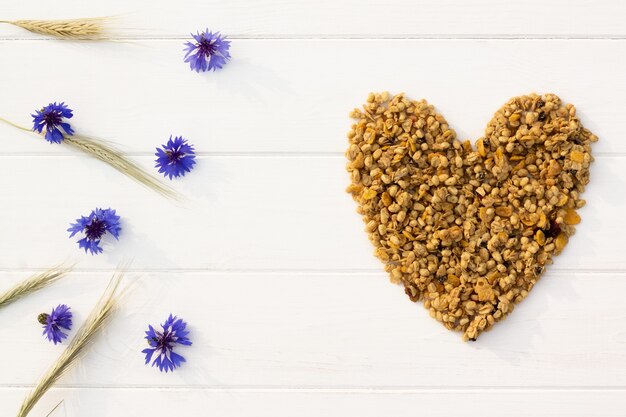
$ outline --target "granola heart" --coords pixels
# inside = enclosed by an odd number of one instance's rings
[[[562,251],[580,220],[576,210],[586,203],[579,197],[589,180],[589,167],[592,160],[590,144],[598,138],[580,124],[573,104],[564,105],[556,94],[530,95],[512,98],[496,113],[487,126],[484,137],[477,139],[474,149],[469,141],[460,142],[444,118],[424,100],[412,102],[402,94],[390,97],[388,93],[370,94],[362,110],[356,109],[351,115],[356,121],[348,135],[350,144],[346,154],[352,183],[347,190],[357,202],[377,257],[381,259],[393,282],[404,284],[406,294],[414,301],[422,300],[430,315],[451,330],[463,331],[463,340],[473,340],[511,313],[515,304],[525,298],[554,256]]]

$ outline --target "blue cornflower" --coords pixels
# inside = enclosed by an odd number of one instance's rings
[[[90,251],[92,255],[103,251],[99,245],[102,237],[108,232],[117,240],[121,230],[120,221],[120,217],[116,215],[116,211],[112,209],[101,209],[97,208],[92,211],[88,217],[82,216],[73,223],[67,231],[71,232],[70,238],[80,232],[84,233],[85,237],[78,241],[79,248],[84,248],[85,252]]]
[[[188,346],[192,344],[188,337],[189,331],[186,330],[187,323],[170,314],[168,319],[161,326],[163,331],[157,331],[150,324],[147,332],[146,330],[146,338],[150,347],[142,351],[145,355],[145,363],[148,365],[156,351],[157,355],[151,366],[157,365],[161,372],[165,372],[172,371],[186,361],[185,358],[173,351],[174,347],[178,344]]]
[[[63,329],[70,330],[72,326],[72,314],[69,307],[63,304],[52,309],[51,314],[43,313],[38,316],[38,320],[43,326],[43,335],[47,337],[48,340],[53,342],[54,344],[61,343],[63,339],[67,338],[67,334],[60,330]]]
[[[230,41],[225,41],[226,37],[217,32],[213,33],[206,29],[204,32],[190,35],[195,39],[196,43],[188,42],[185,43],[186,48],[184,50],[186,53],[184,62],[189,62],[191,70],[198,72],[202,72],[219,69],[230,59],[229,49],[230,47]]]
[[[159,173],[163,173],[167,177],[171,179],[174,177],[184,176],[186,172],[190,172],[195,164],[195,153],[192,145],[188,144],[187,140],[176,136],[173,140],[171,135],[169,141],[160,148],[156,149],[155,157],[157,156],[155,167],[159,168]]]
[[[36,114],[30,114],[33,118],[33,131],[41,133],[44,128],[46,129],[45,138],[49,143],[62,143],[64,136],[59,127],[60,126],[64,130],[67,135],[72,136],[74,132],[69,123],[63,121],[64,118],[68,119],[73,117],[72,109],[70,109],[62,102],[58,104],[55,102],[48,105],[40,110],[36,111]]]

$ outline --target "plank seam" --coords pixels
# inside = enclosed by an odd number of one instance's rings
[[[330,158],[345,158],[344,153],[339,151],[313,151],[309,152],[305,151],[283,152],[278,151],[274,152],[239,152],[235,151],[229,152],[221,152],[199,151],[195,155],[202,157],[233,158]],[[57,152],[53,153],[35,152],[4,152],[0,154],[0,158],[30,158],[35,157],[39,158],[56,157],[83,157],[77,153],[67,152]],[[595,159],[614,158],[626,158],[626,152],[593,152],[592,154]],[[121,152],[123,155],[133,157],[154,157],[154,153],[148,152]]]
[[[428,387],[392,386],[335,387],[329,387],[301,386],[297,387],[285,386],[234,386],[188,385],[171,386],[163,385],[133,385],[129,384],[115,385],[103,385],[59,384],[52,388],[56,390],[87,389],[118,390],[149,390],[172,391],[203,391],[226,392],[286,392],[299,393],[303,392],[312,393],[381,393],[390,394],[444,392],[449,393],[486,392],[543,392],[547,391],[554,392],[586,392],[590,391],[599,392],[621,392],[626,391],[626,386],[621,385],[611,386],[543,386],[539,385],[533,386],[513,386],[509,387],[491,386],[478,386],[456,387],[444,386]],[[0,384],[0,389],[32,389],[35,385],[27,384]]]
[[[385,271],[381,268],[347,269],[315,269],[311,268],[293,269],[265,269],[257,268],[243,269],[195,268],[139,268],[135,269],[131,268],[127,268],[127,272],[138,273],[187,273],[191,274],[200,273],[220,274],[218,275],[229,274],[266,275],[324,275],[335,276],[339,275],[358,276],[366,275],[377,276],[386,275]],[[591,275],[589,276],[620,274],[626,274],[626,268],[608,269],[585,269],[565,268],[551,267],[548,273],[551,275]],[[47,270],[47,268],[4,268],[0,267],[0,273],[33,273]],[[71,273],[102,273],[115,271],[115,267],[108,268],[74,268]]]
[[[495,35],[459,34],[443,35],[437,34],[407,35],[380,35],[364,34],[330,35],[311,34],[307,35],[253,35],[231,34],[227,36],[233,40],[247,40],[254,41],[277,40],[364,40],[444,40],[449,41],[467,40],[472,41],[476,40],[523,41],[550,40],[578,41],[582,40],[595,41],[615,40],[620,41],[626,40],[626,35],[610,35],[606,34],[590,35],[577,34],[569,35],[511,35],[499,34]],[[108,38],[112,41],[185,41],[189,39],[189,35],[174,35],[172,36],[115,36]],[[47,37],[0,36],[0,41],[58,41],[58,39]]]

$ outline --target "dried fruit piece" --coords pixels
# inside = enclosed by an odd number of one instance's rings
[[[497,215],[503,217],[510,217],[512,214],[513,210],[511,206],[500,206],[495,209],[496,216]]]
[[[582,163],[584,160],[584,155],[582,152],[575,150],[573,150],[570,154],[570,158],[573,162]]]
[[[485,146],[484,145],[484,139],[480,138],[482,139],[478,139],[476,143],[477,150],[480,156],[485,156],[486,154]]]
[[[392,203],[392,199],[390,195],[386,192],[384,192],[381,197],[381,199],[383,203],[386,207],[390,206]]]
[[[366,189],[362,194],[362,198],[366,200],[369,200],[374,198],[377,194],[375,190],[371,189]]]
[[[449,274],[447,278],[447,282],[453,286],[456,287],[460,284],[460,278],[453,274]]]
[[[581,219],[580,217],[576,212],[576,211],[572,209],[568,209],[565,214],[563,218],[564,223],[568,225],[574,225],[579,224]]]
[[[515,113],[508,117],[509,122],[515,122],[519,120],[521,116],[520,113]]]
[[[554,237],[558,236],[561,232],[561,228],[559,224],[555,221],[554,220],[550,222],[550,227],[544,232],[547,238],[548,237]]]

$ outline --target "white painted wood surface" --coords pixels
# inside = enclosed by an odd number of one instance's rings
[[[119,261],[134,258],[130,278],[141,278],[118,315],[83,360],[31,414],[42,417],[61,400],[65,401],[53,416],[187,415],[262,416],[430,415],[435,416],[622,416],[626,414],[626,242],[626,193],[626,104],[626,24],[626,3],[619,1],[435,1],[220,1],[152,2],[1,1],[0,19],[119,15],[117,42],[95,44],[51,41],[5,25],[0,26],[0,116],[27,125],[32,110],[50,101],[66,100],[75,110],[73,124],[80,132],[112,140],[150,170],[153,149],[174,133],[194,141],[200,156],[197,170],[173,185],[188,197],[184,203],[167,202],[100,163],[0,124],[0,290],[60,260],[77,261],[77,270],[64,281],[0,311],[0,416],[13,416],[26,393],[63,348],[43,342],[35,317],[59,302],[72,304],[78,324],[84,319]],[[462,138],[478,138],[494,111],[511,96],[532,92],[554,92],[577,106],[583,123],[600,137],[578,233],[530,295],[507,320],[470,345],[429,318],[426,309],[409,301],[401,288],[391,285],[371,249],[349,195],[343,157],[349,110],[363,102],[369,91],[404,91],[413,98],[426,98],[440,110]],[[195,345],[184,350],[188,364],[166,376],[142,364],[143,331],[147,323],[159,323],[171,311],[188,320]],[[121,240],[106,245],[104,254],[93,258],[80,252],[65,231],[69,222],[97,206],[116,208],[124,220]],[[189,32],[208,26],[233,36],[232,61],[220,73],[194,74],[182,62],[182,43]]]
[[[492,37],[534,37],[555,36],[567,38],[608,37],[623,37],[626,33],[623,21],[626,6],[623,2],[611,0],[588,1],[580,0],[528,0],[522,3],[505,2],[496,0],[476,0],[472,1],[452,0],[427,1],[397,0],[387,2],[375,0],[256,0],[188,0],[176,3],[162,1],[136,0],[131,3],[121,0],[88,3],[80,0],[63,0],[52,6],[46,0],[36,0],[25,3],[4,1],[2,5],[3,20],[14,19],[59,18],[91,16],[119,16],[124,37],[173,37],[185,35],[199,27],[211,26],[239,37],[316,37],[447,37],[471,36]],[[4,36],[23,38],[27,35],[14,31]]]

